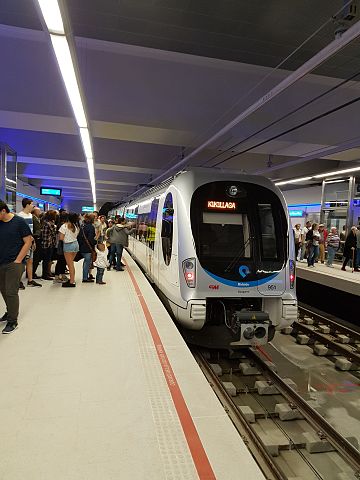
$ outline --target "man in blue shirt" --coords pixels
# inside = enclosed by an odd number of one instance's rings
[[[0,320],[2,322],[6,322],[6,326],[2,331],[3,334],[11,333],[18,327],[19,299],[18,291],[21,277],[25,269],[24,260],[31,246],[33,240],[30,228],[22,218],[11,213],[6,203],[0,200],[0,290],[5,302],[7,310],[3,317]]]

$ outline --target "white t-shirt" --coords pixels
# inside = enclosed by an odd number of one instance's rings
[[[60,227],[59,232],[63,234],[64,234],[64,243],[71,243],[76,241],[79,233],[79,228],[77,227],[75,227],[75,232],[69,229],[67,223],[65,223]]]
[[[20,211],[17,215],[25,220],[25,221],[29,227],[31,231],[32,234],[33,232],[33,217],[31,213],[25,213],[24,211]]]

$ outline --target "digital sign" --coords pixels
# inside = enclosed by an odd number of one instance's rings
[[[63,189],[55,188],[45,187],[41,187],[40,190],[40,194],[42,195],[46,195],[61,196],[62,190]]]
[[[211,200],[207,201],[207,207],[208,209],[217,210],[236,210],[236,202],[218,201]]]
[[[92,206],[82,206],[82,212],[94,212],[94,207]]]
[[[290,217],[303,217],[304,215],[304,211],[302,210],[290,210],[289,213]]]

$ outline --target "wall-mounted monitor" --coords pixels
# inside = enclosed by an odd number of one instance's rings
[[[59,188],[45,187],[41,187],[40,190],[40,194],[42,195],[46,195],[61,196],[62,191],[63,190]]]
[[[92,206],[82,206],[82,212],[94,212],[94,207]]]

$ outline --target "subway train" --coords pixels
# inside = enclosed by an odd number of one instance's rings
[[[290,325],[297,318],[297,303],[295,287],[295,263],[293,235],[285,200],[280,190],[268,179],[264,177],[229,173],[212,169],[194,168],[180,173],[148,191],[143,196],[124,206],[122,212],[134,229],[127,249],[145,272],[158,291],[187,341],[194,344],[208,347],[232,349],[263,345],[273,338],[276,330]]]

